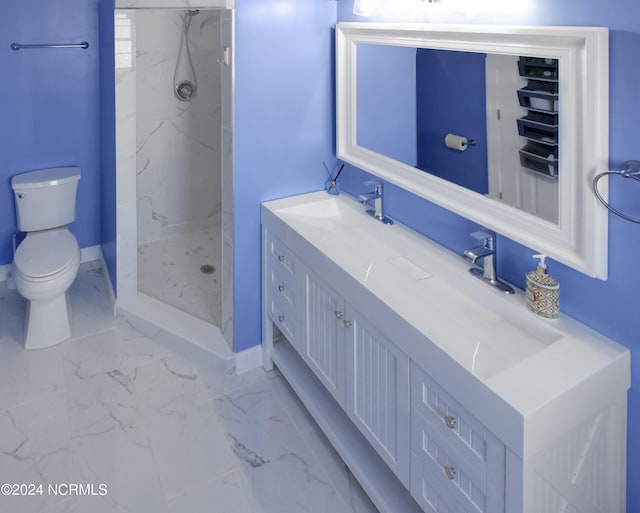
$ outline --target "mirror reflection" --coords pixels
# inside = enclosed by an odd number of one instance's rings
[[[359,43],[357,47],[357,141],[358,145],[554,223],[558,222],[558,179],[560,175],[558,59],[523,55],[519,56]]]

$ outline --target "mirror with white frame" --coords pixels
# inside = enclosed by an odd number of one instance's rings
[[[337,27],[337,145],[339,158],[551,257],[595,278],[607,279],[607,213],[591,192],[590,184],[594,176],[608,167],[608,29],[593,27],[544,27],[429,25],[371,23],[340,23]]]

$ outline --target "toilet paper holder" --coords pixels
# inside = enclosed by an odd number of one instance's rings
[[[469,139],[463,136],[458,135],[449,133],[444,137],[444,144],[449,148],[459,151],[465,151],[470,146],[474,146],[478,143],[473,139]]]

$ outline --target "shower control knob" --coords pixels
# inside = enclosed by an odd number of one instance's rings
[[[284,292],[285,290],[285,286],[283,285],[279,285],[278,287],[278,291],[280,292]]]
[[[343,324],[345,328],[350,328],[352,325],[352,321],[348,320],[344,319],[346,320],[343,320]]]
[[[279,317],[278,315],[278,320],[279,322],[283,322],[285,321],[285,317],[284,315],[280,315]]]
[[[285,256],[283,255],[278,255],[278,259],[280,262],[284,262],[285,260]]]
[[[339,319],[341,319],[343,317],[343,313],[340,311],[335,311],[334,313],[336,318]]]

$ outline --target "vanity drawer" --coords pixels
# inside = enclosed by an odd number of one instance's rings
[[[278,263],[271,263],[267,269],[268,276],[267,276],[269,291],[269,295],[279,297],[288,303],[292,307],[297,309],[300,299],[299,297],[300,293],[299,287],[294,275],[291,274]]]
[[[424,506],[430,504],[434,511],[451,511],[491,513],[504,511],[505,455],[505,446],[475,418],[463,408],[416,365],[412,363],[411,416],[411,443],[412,451],[411,474],[411,493]]]
[[[412,440],[413,456],[411,473],[412,477],[411,490],[417,500],[428,503],[438,512],[442,511],[442,502],[452,511],[494,512],[486,508],[486,465],[476,458],[469,458],[465,451],[461,451],[458,444],[452,443],[450,437],[442,437],[435,427],[434,418],[422,415],[417,408],[412,407]]]
[[[268,313],[270,318],[277,326],[292,346],[298,348],[299,338],[299,332],[300,328],[299,317],[296,313],[296,311],[284,298],[272,295],[268,300]]]
[[[487,432],[486,428],[462,407],[427,375],[423,370],[414,363],[411,369],[411,402],[413,407],[429,422],[431,431],[436,432],[449,443],[454,445],[460,453],[465,455],[465,459],[474,460],[484,462],[486,458],[486,448]]]
[[[267,232],[267,256],[270,268],[283,270],[291,275],[296,275],[297,257],[290,251],[288,247],[271,234]]]

